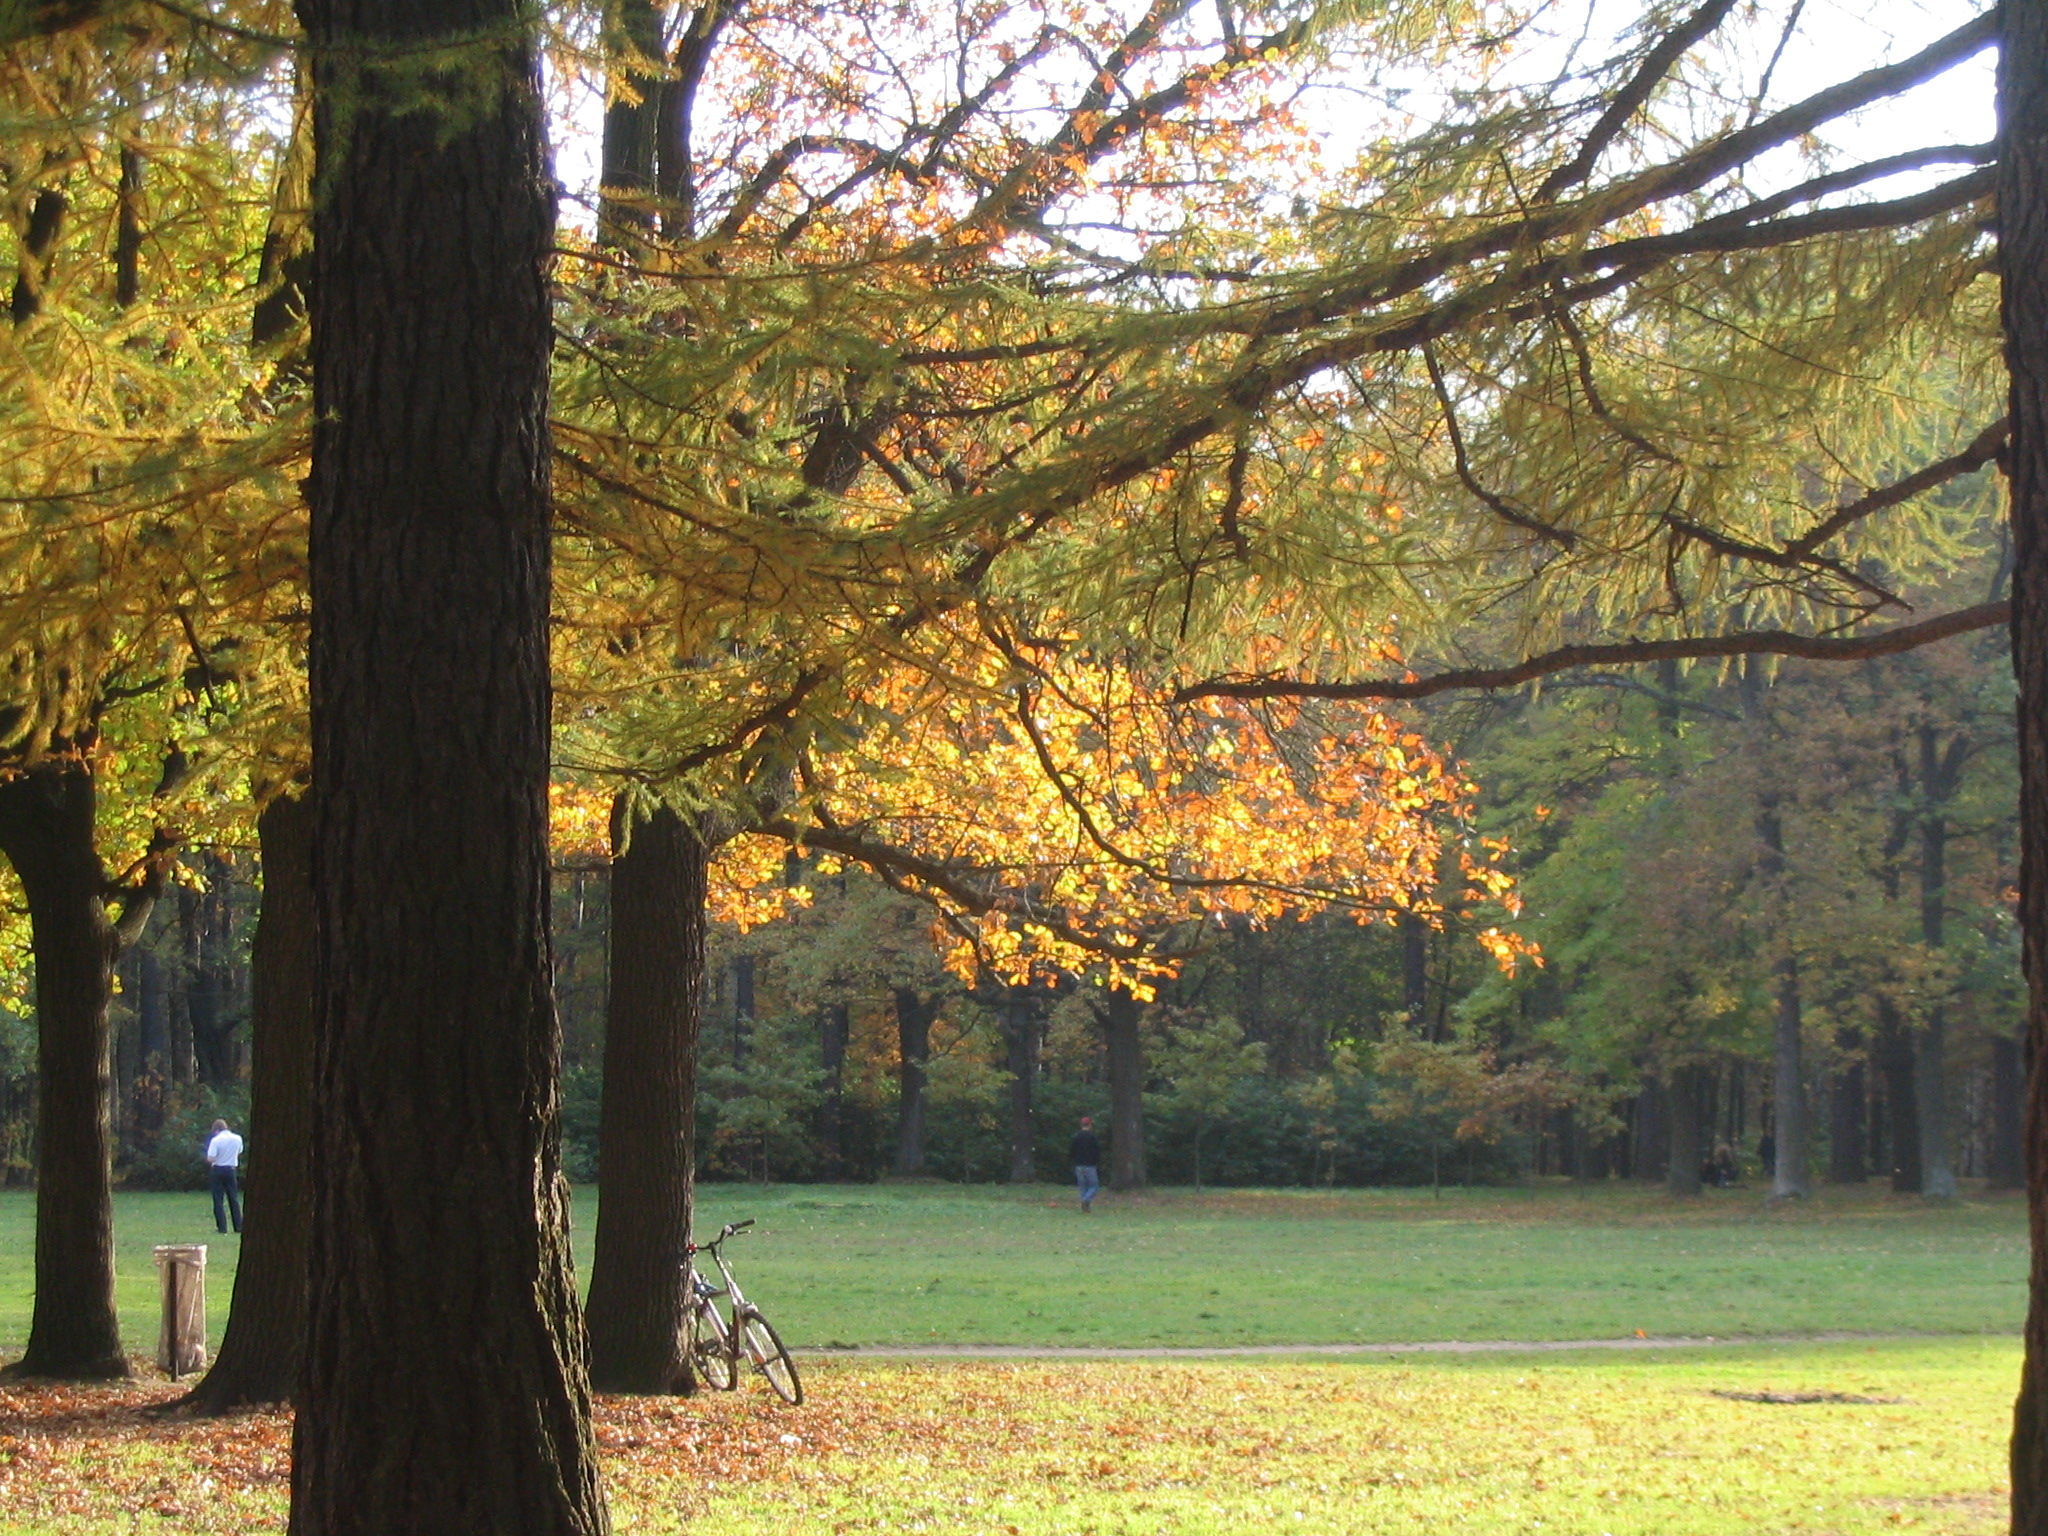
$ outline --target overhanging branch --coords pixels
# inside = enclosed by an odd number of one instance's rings
[[[1845,661],[1870,659],[1905,652],[1937,641],[2008,623],[2010,603],[1998,600],[1915,623],[1857,636],[1813,636],[1784,631],[1749,631],[1731,635],[1564,646],[1502,667],[1463,669],[1397,679],[1324,682],[1276,676],[1219,679],[1191,684],[1177,691],[1178,702],[1214,696],[1240,699],[1307,698],[1330,700],[1414,700],[1454,691],[1491,691],[1515,687],[1560,672],[1588,666],[1608,667],[1671,660],[1721,659],[1752,655],[1780,655],[1810,660]]]

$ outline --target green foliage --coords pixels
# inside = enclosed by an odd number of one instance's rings
[[[204,1154],[214,1120],[223,1117],[246,1138],[248,1131],[248,1092],[246,1084],[218,1087],[191,1083],[167,1093],[161,1125],[141,1143],[120,1172],[127,1187],[145,1190],[202,1190],[208,1186],[208,1172]],[[252,1141],[247,1146],[244,1164],[252,1189],[260,1188],[262,1148]]]

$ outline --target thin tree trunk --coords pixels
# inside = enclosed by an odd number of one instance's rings
[[[313,817],[311,799],[280,796],[266,806],[258,821],[262,868],[262,906],[252,944],[250,1162],[250,1196],[228,1321],[218,1358],[183,1404],[202,1414],[224,1414],[250,1405],[287,1402],[294,1394],[302,1361],[312,1197],[310,1156],[314,1043]]]
[[[1410,1032],[1420,1037],[1427,1026],[1429,998],[1428,976],[1431,929],[1423,919],[1411,913],[1403,913],[1398,921],[1401,939],[1404,1011]]]
[[[313,1232],[308,1336],[293,1450],[292,1536],[595,1536],[609,1528],[599,1484],[559,1143],[560,1036],[553,1005],[548,931],[550,262],[555,233],[535,30],[538,12],[513,0],[300,0],[316,87],[310,575],[317,944]]]
[[[1796,959],[1788,954],[1778,962],[1774,1050],[1774,1082],[1775,1158],[1773,1172],[1772,1199],[1808,1198],[1812,1192],[1808,1150],[1808,1114],[1805,1095],[1803,1053],[1803,1016]]]
[[[845,1179],[844,1118],[844,1063],[850,1036],[850,1009],[844,1001],[824,1004],[819,1013],[821,1062],[824,1072],[824,1096],[819,1107],[819,1137],[824,1155],[824,1175],[829,1182]]]
[[[1677,1196],[1697,1196],[1701,1190],[1700,1166],[1701,1162],[1700,1068],[1688,1065],[1674,1069],[1667,1075],[1669,1144],[1666,1177],[1666,1191]]]
[[[922,999],[913,987],[895,987],[893,997],[898,1024],[899,1072],[898,1142],[894,1171],[902,1176],[919,1176],[925,1172],[926,1097],[931,1027],[938,1010],[938,998]]]
[[[1921,1150],[1922,1193],[1931,1197],[1952,1199],[1958,1194],[1948,1102],[1946,1059],[1947,1025],[1945,1009],[1937,1003],[1930,1010],[1919,1038],[1915,1064]],[[1934,728],[1924,725],[1919,729],[1921,802],[1924,808],[1920,825],[1921,857],[1919,867],[1923,943],[1931,953],[1945,947],[1947,806],[1959,775],[1938,751]]]
[[[1635,1172],[1638,1179],[1648,1182],[1659,1182],[1665,1179],[1669,1161],[1668,1093],[1664,1083],[1646,1073],[1638,1103]]]
[[[2002,0],[1998,75],[2000,161],[1997,185],[1998,233],[2011,434],[2003,462],[2009,480],[2014,552],[2011,647],[2016,671],[2021,838],[2020,923],[2028,984],[2029,1076],[2025,1142],[2032,1257],[2024,1362],[2011,1446],[2013,1536],[2048,1536],[2048,1072],[2042,1068],[2048,1057],[2048,0]]]
[[[682,1268],[690,1233],[694,1167],[696,1060],[704,970],[708,847],[674,810],[664,804],[628,831],[623,824],[628,808],[615,809],[609,994],[604,1052],[598,1218],[588,1307],[591,1384],[601,1391],[656,1394],[692,1387],[679,1343],[683,1314]]]
[[[1141,1003],[1128,989],[1112,987],[1107,994],[1103,1015],[1110,1093],[1110,1187],[1119,1191],[1141,1188],[1147,1183],[1143,1102],[1145,1074],[1141,1034]]]
[[[1922,1187],[1921,1144],[1915,1051],[1912,1036],[1890,998],[1881,995],[1878,1001],[1879,1032],[1878,1043],[1884,1091],[1891,1185],[1894,1193],[1919,1193]]]
[[[120,939],[105,907],[107,880],[95,847],[96,785],[84,757],[51,758],[0,784],[0,846],[21,883],[29,911],[35,968],[38,1058],[35,1294],[27,1350],[12,1374],[85,1379],[127,1376],[115,1305],[110,1099],[111,1077],[109,1009]]]
[[[1925,1028],[1920,1032],[1914,1063],[1915,1092],[1920,1134],[1921,1193],[1933,1198],[1954,1198],[1959,1194],[1947,1097],[1948,1077],[1946,1066],[1947,1023],[1944,1009],[1930,1009]]]
[[[2025,1074],[2020,1041],[2004,1036],[1991,1037],[1992,1072],[1992,1129],[1987,1183],[1991,1189],[2010,1190],[2026,1187],[2022,1132],[2025,1108]]]
[[[1842,1069],[1835,1074],[1830,1091],[1830,1141],[1829,1182],[1844,1185],[1865,1183],[1868,1173],[1865,1118],[1867,1095],[1861,1031],[1844,1027],[1836,1033],[1836,1043],[1844,1058]]]
[[[1010,1183],[1028,1183],[1036,1181],[1033,1111],[1034,1081],[1037,1069],[1038,1021],[1036,1009],[1024,988],[1012,987],[1000,1008],[1010,1079]]]

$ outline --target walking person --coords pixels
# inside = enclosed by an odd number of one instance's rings
[[[1070,1161],[1074,1167],[1083,1213],[1092,1211],[1092,1202],[1099,1188],[1100,1144],[1092,1129],[1092,1117],[1083,1116],[1080,1121],[1080,1129],[1070,1142]]]
[[[233,1232],[240,1234],[243,1226],[243,1214],[238,1181],[238,1164],[244,1148],[243,1139],[230,1129],[226,1119],[216,1119],[206,1153],[214,1212],[218,1231],[224,1235],[230,1230],[229,1221],[231,1215]]]

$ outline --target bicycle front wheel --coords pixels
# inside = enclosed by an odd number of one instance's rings
[[[795,1362],[775,1331],[762,1314],[750,1307],[740,1318],[741,1337],[747,1354],[766,1377],[773,1389],[792,1406],[802,1403],[802,1387]]]
[[[715,1390],[730,1390],[736,1385],[737,1375],[730,1338],[725,1324],[712,1302],[705,1300],[691,1308],[685,1340],[689,1360],[702,1381]]]

